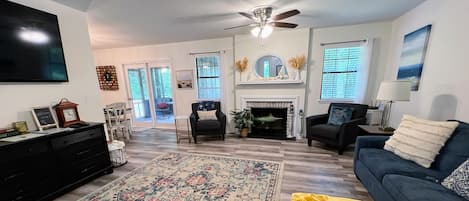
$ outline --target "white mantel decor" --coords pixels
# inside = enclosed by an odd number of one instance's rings
[[[291,138],[295,137],[297,139],[301,139],[301,135],[300,131],[301,127],[301,123],[300,118],[298,113],[299,109],[299,96],[241,96],[241,109],[249,109],[254,107],[267,108],[285,108],[289,109],[293,105],[293,112],[288,111],[287,116],[287,138]]]

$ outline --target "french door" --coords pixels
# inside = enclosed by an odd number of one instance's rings
[[[174,105],[170,66],[169,63],[141,63],[137,64],[123,65],[127,79],[127,86],[129,105],[132,109],[132,117],[134,126],[143,127],[159,127],[168,128],[174,126]]]

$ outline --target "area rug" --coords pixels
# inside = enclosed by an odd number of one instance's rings
[[[90,194],[80,199],[80,201],[165,201],[200,201],[219,200],[236,201],[240,200],[247,201],[267,201],[278,200],[280,191],[281,177],[283,170],[283,163],[277,162],[235,158],[207,155],[175,153],[167,153],[154,159],[143,167],[137,169]]]

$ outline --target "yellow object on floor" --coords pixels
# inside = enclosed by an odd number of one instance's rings
[[[360,201],[358,200],[346,198],[334,197],[326,195],[317,194],[303,193],[294,193],[293,192],[291,201]]]

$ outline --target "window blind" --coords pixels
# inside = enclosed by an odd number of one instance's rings
[[[321,100],[351,100],[355,98],[357,93],[357,79],[360,66],[362,51],[362,46],[355,46],[353,47],[327,48],[324,51],[324,56],[321,89]]]
[[[201,99],[221,99],[220,68],[220,61],[219,56],[203,56],[201,57],[196,57],[197,78],[198,84],[198,98]]]

